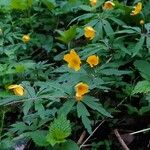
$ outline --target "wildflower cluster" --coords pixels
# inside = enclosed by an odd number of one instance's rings
[[[122,128],[125,134],[129,132],[128,126],[133,127],[138,122],[140,127],[149,127],[147,121],[142,121],[149,116],[150,83],[150,31],[149,2],[137,0],[128,1],[114,0],[35,0],[23,1],[17,0],[8,0],[7,4],[4,0],[0,0],[0,80],[0,149],[13,149],[22,134],[28,149],[34,149],[29,144],[34,145],[35,150],[41,148],[55,150],[53,149],[63,150],[70,149],[77,150],[82,149],[86,141],[87,143],[87,149],[107,149],[120,148],[118,143],[111,141],[115,137],[111,134],[114,128]],[[105,122],[106,118],[109,129],[105,141],[93,134],[94,126],[102,120]],[[90,134],[90,144],[85,138],[85,142],[76,144],[82,133],[87,132],[86,135]],[[125,121],[126,127],[122,127],[120,123]],[[129,143],[129,149],[133,149],[132,144]],[[144,141],[147,147],[149,141]],[[124,114],[123,119],[119,115]],[[138,119],[142,120],[141,124]],[[97,144],[96,141],[101,142]]]

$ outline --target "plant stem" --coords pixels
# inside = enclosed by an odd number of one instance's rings
[[[124,150],[129,150],[129,149],[121,137],[117,129],[115,129],[114,132],[115,134],[118,139],[118,140],[122,146]]]
[[[85,144],[92,136],[98,129],[105,121],[106,120],[102,120],[100,123],[94,130],[87,138],[82,144],[80,147],[81,150],[82,146],[83,148]]]
[[[5,112],[6,111],[2,111],[2,114],[0,127],[0,139],[1,141],[1,136],[4,124]]]
[[[139,134],[137,133],[145,132],[150,130],[150,128],[145,129],[134,132],[130,133],[130,135]]]

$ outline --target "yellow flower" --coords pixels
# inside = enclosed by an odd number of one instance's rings
[[[97,2],[97,0],[90,0],[91,7],[92,6],[96,6]]]
[[[141,12],[142,8],[142,3],[140,2],[138,2],[136,6],[132,7],[135,9],[131,12],[130,16],[131,15],[133,16],[139,14]]]
[[[68,54],[64,55],[64,58],[63,59],[68,63],[68,67],[74,69],[76,71],[80,70],[81,61],[79,56],[78,55],[73,48],[72,50],[71,48],[70,54]]]
[[[30,36],[28,35],[24,35],[22,38],[23,42],[26,43],[30,41]]]
[[[144,25],[145,21],[144,23],[144,20],[140,20],[140,25]]]
[[[79,83],[75,86],[76,96],[76,100],[80,101],[81,100],[82,100],[84,95],[89,92],[89,86],[85,83],[81,82]]]
[[[17,84],[13,85],[10,85],[8,88],[8,89],[13,91],[15,94],[16,95],[20,96],[24,95],[24,88],[20,85],[15,85]]]
[[[104,4],[103,8],[104,10],[111,9],[116,5],[111,1],[106,1]]]
[[[84,28],[84,34],[87,39],[92,40],[95,36],[95,30],[90,26],[88,26]]]
[[[91,67],[93,67],[99,64],[100,61],[98,56],[94,55],[92,55],[88,57],[86,61]]]

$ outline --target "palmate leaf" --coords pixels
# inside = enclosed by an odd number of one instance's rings
[[[106,111],[103,107],[98,101],[99,100],[95,98],[90,96],[86,96],[83,101],[86,105],[92,109],[97,111],[104,116],[111,117],[112,117],[110,113]]]
[[[67,118],[63,115],[61,116],[54,120],[54,121],[50,126],[49,132],[47,136],[47,140],[49,144],[50,143],[53,147],[56,143],[60,144],[59,143],[65,142],[67,137],[71,134],[71,125],[69,120],[67,120]]]
[[[146,81],[139,81],[135,87],[132,93],[132,94],[143,93],[149,93],[150,91],[150,82],[145,80]]]
[[[91,123],[88,117],[89,115],[90,117],[90,115],[87,109],[82,102],[78,102],[77,105],[77,112],[79,119],[81,117],[82,122],[84,126],[87,130],[90,134],[92,132]]]

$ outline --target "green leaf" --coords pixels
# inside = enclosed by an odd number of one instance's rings
[[[120,31],[119,31],[114,34],[121,34],[125,33],[128,34],[135,33],[137,32],[131,29],[125,29]]]
[[[77,113],[79,118],[83,116],[90,116],[90,115],[87,109],[82,102],[78,102],[77,105]]]
[[[27,115],[30,109],[33,105],[33,101],[31,100],[29,101],[25,101],[23,105],[23,111],[24,115]]]
[[[92,109],[97,111],[103,115],[108,117],[112,117],[110,113],[107,112],[99,102],[95,102],[98,100],[96,98],[88,96],[86,96],[83,101],[84,103]]]
[[[106,75],[113,75],[120,76],[126,74],[130,74],[133,72],[131,71],[127,71],[115,69],[104,69],[100,70],[100,73]]]
[[[81,117],[82,122],[84,126],[87,130],[90,134],[92,132],[91,123],[88,117],[86,116],[90,116],[90,115],[87,109],[82,102],[78,102],[77,105],[77,112],[79,119]]]
[[[18,0],[11,0],[11,8],[14,9],[21,10],[25,10],[32,6],[32,0],[20,0],[22,1]]]
[[[139,70],[143,78],[147,79],[145,80],[150,80],[150,63],[144,60],[138,60],[134,62],[134,66]]]
[[[90,135],[92,133],[91,122],[87,116],[82,116],[81,120],[82,118],[82,122],[89,133]]]
[[[70,99],[66,101],[63,105],[58,111],[58,114],[61,115],[61,114],[66,115],[70,112],[75,103],[75,100]]]
[[[128,113],[131,114],[138,114],[139,113],[137,108],[130,105],[126,105],[127,109],[128,109]]]
[[[139,111],[140,115],[142,115],[146,113],[148,113],[146,114],[150,113],[150,106],[146,106],[142,107]]]
[[[77,20],[79,21],[91,18],[96,14],[93,13],[88,13],[81,15],[77,17],[70,21],[72,22],[68,23],[71,24]]]
[[[61,144],[62,145],[57,145],[50,149],[51,150],[79,150],[79,146],[73,141],[69,140],[68,141]]]
[[[114,17],[110,17],[110,19],[116,23],[121,26],[126,25],[124,24],[126,23],[121,20]]]
[[[145,40],[145,36],[141,36],[141,37],[138,42],[133,49],[133,57],[138,54],[140,50],[141,50]]]
[[[0,146],[1,150],[8,150],[15,146],[15,145],[12,139],[10,138],[5,138],[5,139],[0,141]]]
[[[146,38],[146,46],[148,49],[150,54],[150,37],[148,35]]]
[[[76,26],[71,26],[68,30],[64,31],[57,30],[57,31],[60,35],[60,37],[58,37],[59,40],[67,44],[75,38],[76,34]]]
[[[149,93],[150,91],[150,82],[145,80],[146,81],[139,81],[135,87],[132,93],[132,94],[143,93]]]
[[[88,5],[80,5],[79,7],[83,10],[88,11],[92,11],[93,8]]]
[[[79,150],[79,149],[78,145],[74,142],[70,140],[62,144],[62,146],[61,150]]]
[[[67,118],[63,115],[61,116],[60,116],[51,123],[49,130],[49,132],[47,136],[47,140],[53,147],[56,143],[60,144],[59,143],[65,142],[67,137],[71,134],[71,125],[69,120],[67,120]]]
[[[55,0],[42,0],[43,4],[46,5],[49,10],[53,9],[54,7],[55,9],[56,4]]]
[[[41,102],[39,101],[35,101],[35,109],[38,113],[38,114],[43,120],[45,117],[45,113],[44,115],[45,109]]]
[[[112,39],[113,37],[114,32],[110,24],[107,20],[102,20],[103,24],[103,27],[106,33],[106,35]]]
[[[41,146],[46,146],[50,144],[48,143],[46,138],[47,132],[48,131],[44,131],[36,130],[38,131],[30,132],[29,134],[32,139],[36,145]]]
[[[103,38],[103,26],[102,21],[98,21],[98,22],[95,26],[95,30],[97,31],[96,34],[96,39],[102,38],[101,39]]]

